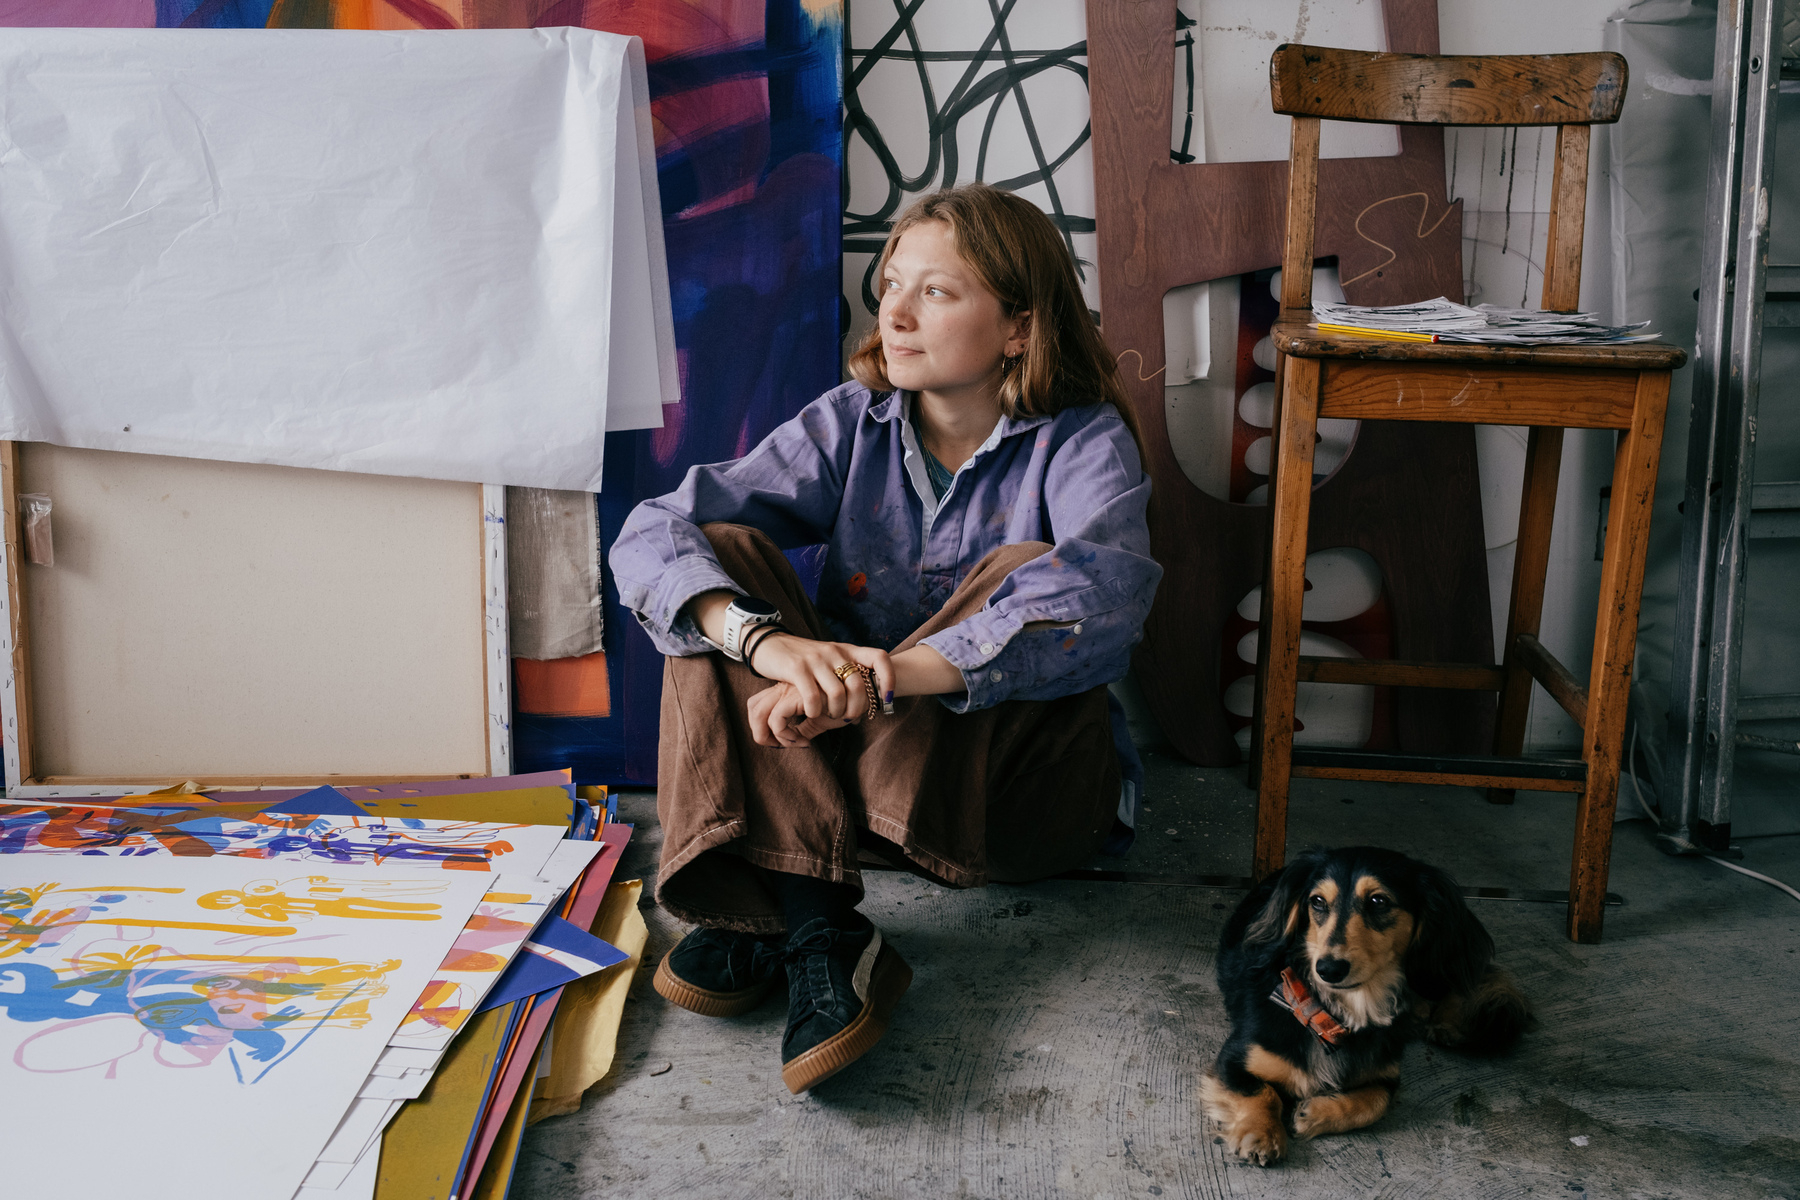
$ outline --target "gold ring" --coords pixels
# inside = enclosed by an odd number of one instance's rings
[[[863,719],[872,719],[878,712],[878,699],[871,669],[853,662],[847,662],[834,668],[834,674],[841,680],[846,680],[852,675],[858,676],[863,683],[869,704],[868,710]]]

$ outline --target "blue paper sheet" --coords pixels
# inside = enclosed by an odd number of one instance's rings
[[[570,983],[628,959],[626,953],[559,917],[551,916],[536,931],[496,982],[477,1010],[485,1011],[518,999]]]
[[[301,815],[323,815],[357,817],[364,817],[368,815],[367,811],[341,792],[329,786],[322,786],[285,802],[269,807],[265,812]]]

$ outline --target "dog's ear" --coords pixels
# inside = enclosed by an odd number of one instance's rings
[[[1301,906],[1313,875],[1324,860],[1323,853],[1309,852],[1299,856],[1276,877],[1266,902],[1245,929],[1243,945],[1254,958],[1282,948],[1300,924]]]
[[[1474,989],[1482,979],[1493,957],[1494,945],[1491,937],[1466,904],[1456,883],[1444,870],[1418,863],[1414,881],[1420,900],[1416,929],[1407,960],[1409,986],[1422,997],[1435,1001],[1452,992],[1466,993]]]

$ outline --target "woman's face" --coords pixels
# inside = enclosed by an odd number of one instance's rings
[[[1029,313],[1007,318],[997,297],[989,291],[956,252],[951,226],[932,219],[910,227],[900,236],[881,280],[879,321],[889,380],[898,388],[954,401],[991,397],[998,382],[1002,358],[1023,353]]]

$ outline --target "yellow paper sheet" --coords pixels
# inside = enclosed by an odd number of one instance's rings
[[[478,1015],[452,1044],[423,1094],[403,1106],[383,1135],[376,1200],[448,1200],[471,1131],[480,1114],[498,1058],[505,1050],[512,1005],[504,1005]]]
[[[555,1017],[550,1076],[538,1081],[528,1123],[579,1110],[583,1093],[606,1074],[613,1062],[626,997],[643,955],[649,932],[638,907],[642,889],[641,879],[611,883],[589,931],[627,953],[630,959],[566,987]]]
[[[573,805],[566,791],[558,786],[446,796],[418,796],[365,800],[352,785],[341,790],[369,814],[387,817],[466,821],[490,821],[569,826]]]
[[[516,1093],[506,1117],[496,1137],[478,1181],[468,1193],[468,1200],[505,1200],[513,1176],[519,1148],[526,1127],[532,1088],[523,1085]],[[533,1055],[530,1077],[535,1079],[543,1048],[541,1041]]]

